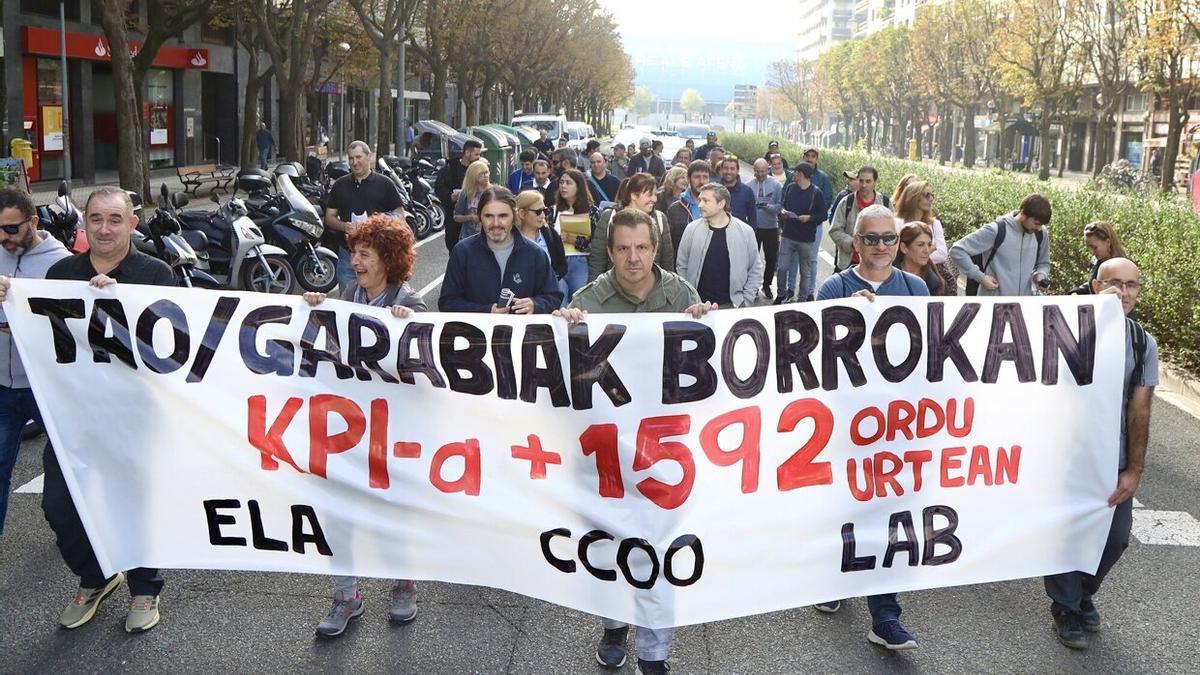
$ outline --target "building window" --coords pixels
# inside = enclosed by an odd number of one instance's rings
[[[1147,105],[1147,93],[1139,93],[1135,94],[1129,95],[1127,99],[1127,106],[1126,110],[1129,112],[1142,112],[1146,111]]]
[[[20,5],[21,12],[57,17],[59,17],[59,11],[60,3],[56,0],[21,0]],[[65,2],[65,19],[79,21],[79,2]]]

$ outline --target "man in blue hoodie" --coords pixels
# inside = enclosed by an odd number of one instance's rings
[[[29,196],[20,190],[5,188],[0,190],[0,253],[0,276],[44,279],[49,266],[71,254],[62,243],[37,228],[39,221]],[[22,430],[29,419],[41,424],[41,417],[22,363],[12,338],[6,319],[0,309],[0,370],[0,535],[3,534],[11,477],[20,446]]]

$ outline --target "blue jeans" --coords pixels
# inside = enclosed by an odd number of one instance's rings
[[[259,163],[260,169],[265,170],[268,168],[268,162],[269,148],[263,148],[259,147]]]
[[[814,293],[815,286],[816,260],[816,250],[817,244],[813,242],[800,242],[785,238],[780,243],[777,277],[777,283],[779,287],[795,291],[795,298],[800,302]]]
[[[812,250],[812,257],[809,261],[809,272],[812,276],[812,287],[816,288],[817,270],[817,256],[821,256],[821,238],[824,237],[824,224],[823,222],[817,226],[816,245],[816,249]]]
[[[896,592],[887,594],[867,596],[868,606],[872,619],[872,626],[878,626],[887,621],[898,620],[901,614],[901,608],[898,601]]]
[[[3,535],[8,499],[11,488],[11,477],[20,447],[22,432],[26,423],[31,419],[41,424],[42,420],[34,397],[30,388],[10,388],[0,386],[0,535]]]
[[[339,292],[349,287],[350,284],[356,282],[356,275],[351,265],[351,253],[343,247],[338,248],[338,259],[336,267],[336,274],[339,288]]]
[[[567,271],[563,279],[566,284],[566,291],[563,302],[563,307],[568,305],[576,291],[587,283],[588,269],[588,255],[566,255]]]
[[[639,659],[649,661],[666,661],[669,656],[673,638],[674,628],[652,629],[641,627],[636,627],[636,646]],[[609,630],[628,626],[629,624],[605,618],[603,622],[605,630]]]

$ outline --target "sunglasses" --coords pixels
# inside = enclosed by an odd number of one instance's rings
[[[896,245],[900,238],[894,233],[887,233],[885,234],[857,234],[865,246],[876,246],[881,243],[888,247]]]
[[[532,209],[525,209],[526,211],[540,216],[550,209],[543,207],[542,208]]]
[[[0,226],[0,230],[7,234],[12,235],[18,234],[22,226],[31,221],[32,217],[31,217],[19,222],[15,224],[7,224]]]

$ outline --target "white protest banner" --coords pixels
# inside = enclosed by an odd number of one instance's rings
[[[138,566],[280,571],[441,580],[500,588],[646,627],[686,625],[870,594],[1012,579],[1096,567],[1113,512],[1106,506],[1117,472],[1125,323],[1113,297],[1061,297],[1004,302],[988,299],[862,299],[716,312],[698,322],[681,315],[594,315],[575,328],[555,318],[425,313],[398,320],[381,309],[330,300],[312,310],[298,297],[122,285],[95,291],[82,283],[14,280],[5,309],[72,493],[105,572]]]

